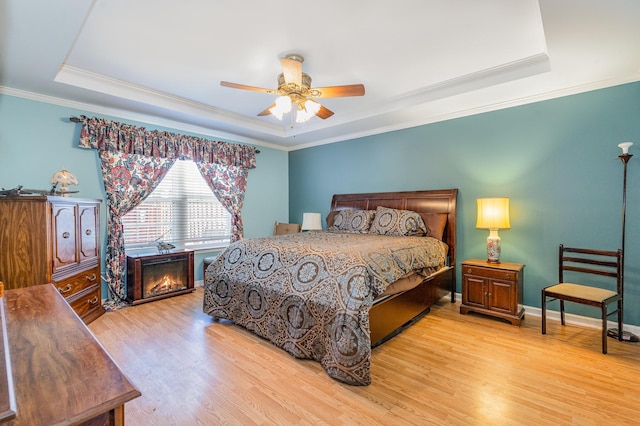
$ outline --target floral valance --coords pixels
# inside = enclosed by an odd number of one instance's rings
[[[164,131],[151,131],[144,128],[95,117],[89,118],[81,116],[79,121],[82,125],[79,143],[79,147],[104,151],[143,155],[148,157],[191,160],[197,162],[234,166],[249,169],[256,167],[256,148],[251,146],[210,140],[199,137],[176,134]]]

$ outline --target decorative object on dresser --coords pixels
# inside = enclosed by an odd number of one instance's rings
[[[322,230],[322,221],[320,213],[303,213],[303,220],[301,230],[303,231],[318,230]]]
[[[133,256],[127,255],[127,287],[128,301],[134,305],[192,292],[194,291],[194,253],[191,249],[178,252],[149,255],[142,254]]]
[[[1,188],[0,193],[0,197],[14,197],[28,195],[55,195],[55,187],[50,190],[44,190],[24,189],[22,185],[18,185],[17,187],[10,189]]]
[[[619,157],[623,164],[623,186],[622,209],[622,238],[621,242],[622,258],[622,285],[620,291],[622,300],[621,303],[624,304],[624,273],[625,251],[625,233],[626,217],[626,197],[627,175],[627,164],[633,155],[629,153],[629,148],[634,144],[631,142],[624,142],[617,145],[622,150],[622,154]],[[622,333],[621,340],[634,343],[640,342],[640,338],[631,332],[625,331],[621,328],[612,328],[607,331],[608,336],[620,340],[620,335]],[[619,314],[623,317],[623,311]],[[620,323],[623,324],[623,318]]]
[[[0,197],[0,279],[7,289],[22,288],[40,284],[52,283],[86,324],[101,316],[105,311],[102,305],[100,263],[100,200],[51,196],[20,196],[18,197]]]
[[[7,424],[14,425],[125,425],[124,404],[141,395],[122,372],[86,326],[81,322],[51,283],[6,291],[2,304],[6,309],[0,310],[6,323],[6,333],[13,374],[13,384],[17,409],[13,420]],[[0,406],[5,406],[5,401],[0,399]]]
[[[518,326],[524,318],[523,297],[523,274],[524,264],[504,262],[498,264],[478,259],[470,259],[462,262],[462,303],[460,307],[460,313],[465,314],[469,312],[475,312],[505,319]]]
[[[487,238],[487,261],[491,263],[500,263],[501,245],[501,239],[498,234],[498,229],[506,229],[510,228],[509,213],[509,198],[481,198],[477,200],[477,219],[476,228],[489,228],[490,234]]]
[[[55,173],[52,177],[50,181],[53,186],[51,192],[54,193],[58,193],[63,196],[68,197],[70,193],[77,192],[79,191],[70,191],[68,185],[78,185],[79,181],[75,175],[68,171],[64,168],[60,171]]]

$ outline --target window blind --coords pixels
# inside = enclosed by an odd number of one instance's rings
[[[231,216],[217,199],[202,177],[194,162],[185,160],[177,160],[159,185],[141,204],[123,216],[125,249],[150,247],[161,241],[172,243],[178,248],[199,249],[218,247],[229,244],[231,232]]]

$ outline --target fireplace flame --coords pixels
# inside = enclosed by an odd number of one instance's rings
[[[153,295],[161,294],[177,290],[186,288],[187,287],[179,283],[174,282],[172,276],[166,275],[159,280],[155,283],[151,283],[146,294]]]

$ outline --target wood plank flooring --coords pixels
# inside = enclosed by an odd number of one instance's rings
[[[477,314],[459,315],[459,302],[453,305],[445,298],[414,326],[372,351],[372,385],[365,387],[352,387],[329,378],[318,363],[295,358],[242,328],[229,323],[215,322],[202,312],[202,287],[196,292],[107,313],[88,326],[143,396],[125,404],[125,418],[128,425],[343,425],[606,425],[640,424],[640,344],[609,340],[609,354],[601,354],[599,330],[574,326],[561,327],[558,321],[549,321],[547,335],[540,335],[540,318],[526,317],[521,327]]]

